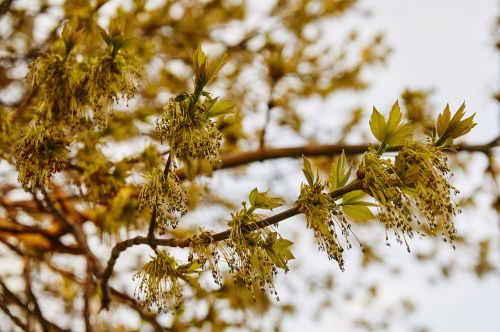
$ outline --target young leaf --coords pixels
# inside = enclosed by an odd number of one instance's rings
[[[451,116],[450,108],[448,103],[443,111],[444,112],[438,115],[437,126],[437,136],[442,137],[446,130],[450,122]]]
[[[411,136],[410,125],[409,123],[401,124],[402,117],[402,113],[398,101],[396,101],[393,106],[390,113],[387,123],[387,131],[384,143],[388,146],[393,146],[403,144],[406,139]]]
[[[410,123],[404,123],[406,124],[401,124],[395,129],[391,131],[387,134],[385,142],[387,146],[394,146],[402,144],[404,144],[405,140],[411,135]]]
[[[377,206],[376,204],[361,200],[367,195],[362,191],[360,189],[344,194],[342,202],[340,205],[344,213],[351,218],[358,221],[366,221],[370,219],[375,218],[368,206]]]
[[[369,208],[365,206],[354,206],[349,205],[345,206],[342,206],[342,209],[345,214],[351,218],[357,221],[363,222],[375,218],[375,217]]]
[[[215,104],[214,102],[207,110],[207,116],[210,117],[215,117],[231,113],[236,105],[234,102],[230,101],[223,100],[219,101],[215,100]]]
[[[207,55],[200,49],[199,45],[193,55],[193,64],[195,75],[195,90],[200,93],[206,85],[212,81],[223,66],[225,62],[226,56],[225,54],[209,62]]]
[[[389,115],[389,117],[387,123],[387,133],[396,131],[401,122],[402,116],[402,114],[398,101],[396,101],[393,106]]]
[[[387,122],[381,113],[377,111],[375,107],[374,107],[370,122],[370,128],[375,137],[384,145],[388,147],[403,144],[407,137],[411,135],[410,126],[408,123],[401,124],[402,114],[398,101],[396,101],[393,106],[389,115]]]
[[[269,196],[269,191],[263,192],[258,192],[257,188],[254,188],[249,195],[249,201],[253,209],[266,209],[271,210],[278,207],[282,205],[282,199],[278,197],[273,197]]]
[[[276,266],[288,272],[287,262],[290,260],[295,258],[289,248],[294,243],[290,241],[282,238],[277,238],[277,234],[274,232],[269,235],[276,239],[271,239],[272,246],[265,248],[267,253],[269,257]]]
[[[374,136],[379,142],[384,143],[385,138],[387,131],[385,120],[383,115],[374,107],[373,106],[373,110],[369,124],[372,132]]]
[[[329,186],[330,192],[340,187],[344,186],[347,182],[350,176],[352,169],[352,164],[348,169],[346,168],[347,162],[344,150],[342,153],[337,163],[332,164],[332,167],[329,178]]]
[[[303,172],[306,178],[309,185],[312,186],[314,185],[314,176],[311,164],[309,160],[305,157],[303,155],[303,162],[304,166],[303,168]]]
[[[373,203],[361,200],[367,196],[367,194],[360,190],[356,190],[345,194],[343,195],[341,206],[353,205],[362,206],[372,206],[376,207],[378,205]]]
[[[249,197],[249,201],[251,205],[251,206],[255,206],[255,202],[258,194],[258,190],[259,189],[255,188],[250,192]]]
[[[437,126],[436,131],[439,138],[437,142],[436,141],[436,146],[443,147],[447,147],[452,146],[454,139],[464,135],[471,131],[475,126],[474,119],[475,113],[471,116],[467,118],[463,119],[465,115],[465,103],[463,103],[451,119],[451,113],[448,105],[447,104],[443,112],[443,113],[438,115]]]

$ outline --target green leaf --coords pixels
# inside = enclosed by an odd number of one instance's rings
[[[465,102],[459,108],[451,119],[451,113],[448,105],[447,104],[444,110],[440,115],[439,113],[436,128],[437,134],[439,138],[435,145],[444,148],[450,147],[453,145],[452,140],[464,135],[471,131],[476,125],[474,122],[475,113],[471,116],[467,118],[463,119],[465,115]]]
[[[273,197],[269,196],[269,191],[263,192],[258,192],[257,188],[254,188],[249,195],[249,201],[253,209],[266,209],[271,210],[278,207],[282,205],[282,199],[278,197]]]
[[[346,206],[342,206],[342,209],[345,214],[351,218],[358,221],[364,222],[374,218],[375,217],[369,208],[365,206],[360,206],[344,205]]]
[[[402,113],[398,101],[396,101],[393,106],[391,110],[387,124],[387,132],[384,143],[388,146],[394,146],[404,144],[405,140],[411,135],[410,125],[409,123],[401,124],[402,117]]]
[[[210,117],[214,117],[223,115],[231,113],[236,105],[234,102],[230,101],[223,100],[219,101],[215,100],[215,104],[214,102],[208,109],[207,112],[207,116]]]
[[[203,267],[205,264],[205,260],[197,259],[193,259],[192,261],[179,267],[178,270],[184,273],[196,273],[201,272],[203,271]]]
[[[277,232],[273,232],[268,235],[271,237],[270,241],[273,245],[265,248],[268,255],[275,265],[280,268],[286,271],[288,270],[287,265],[288,261],[295,258],[290,249],[289,249],[293,243],[286,239],[281,238],[277,238]]]
[[[97,27],[98,29],[101,35],[101,36],[108,46],[112,45],[112,41],[113,42],[111,38],[108,34],[102,27],[98,26]]]
[[[309,160],[304,156],[303,157],[303,172],[306,178],[309,185],[312,186],[314,185],[314,176],[311,164]]]
[[[384,117],[374,106],[370,122],[370,127],[373,134],[377,139],[379,141],[389,147],[403,144],[406,139],[411,135],[411,127],[409,123],[401,123],[402,115],[398,101],[396,101],[392,107],[387,123]]]
[[[398,101],[396,101],[393,106],[389,115],[389,117],[387,123],[387,132],[389,132],[396,131],[401,122],[402,116],[402,114]]]
[[[450,108],[448,103],[443,111],[444,112],[438,115],[437,126],[437,136],[442,137],[450,122],[451,116]]]
[[[373,110],[369,124],[370,126],[371,132],[372,132],[374,136],[379,142],[384,143],[385,138],[387,131],[385,119],[383,115],[374,107],[373,106]]]
[[[225,54],[212,60],[208,60],[208,58],[202,50],[199,45],[193,55],[193,64],[195,76],[195,93],[201,93],[204,87],[214,79],[216,75],[220,70],[223,66],[225,62],[226,56]]]
[[[249,201],[252,207],[253,205],[254,207],[256,199],[258,195],[258,190],[259,189],[255,188],[250,192],[249,197]]]
[[[343,204],[347,205],[348,204],[351,202],[359,201],[360,200],[367,196],[362,190],[354,190],[343,195]]]
[[[367,196],[367,194],[360,190],[356,190],[351,192],[350,192],[343,195],[341,206],[353,205],[358,206],[371,206],[375,207],[379,205],[376,204],[371,202],[361,200]]]
[[[404,144],[405,140],[410,136],[411,136],[411,126],[409,123],[405,123],[400,125],[395,129],[391,131],[387,134],[385,142],[388,147],[390,146],[394,146]]]
[[[344,186],[347,182],[351,174],[352,170],[352,165],[346,170],[347,161],[344,150],[342,153],[337,163],[332,164],[332,168],[329,177],[329,186],[330,192],[340,187]]]
[[[340,204],[344,213],[351,218],[358,221],[365,221],[375,218],[368,206],[377,206],[376,204],[362,200],[366,195],[362,190],[356,190],[351,192],[347,193],[343,196],[343,202]]]

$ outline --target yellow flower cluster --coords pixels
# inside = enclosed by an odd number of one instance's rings
[[[182,297],[182,286],[179,280],[182,274],[178,272],[176,260],[171,255],[164,251],[158,251],[155,257],[151,261],[144,265],[142,269],[134,275],[134,280],[139,280],[134,293],[136,297],[142,300],[149,308],[156,307],[159,312],[166,311],[170,308],[176,309],[180,306]]]
[[[156,219],[158,222],[160,232],[164,232],[167,227],[176,227],[179,220],[187,211],[187,204],[188,200],[185,188],[181,184],[172,167],[166,176],[159,167],[155,167],[147,176],[148,181],[143,187],[139,195],[140,211],[147,207],[150,209],[151,213],[156,213]]]
[[[344,261],[342,256],[344,249],[339,242],[338,231],[339,228],[349,248],[351,247],[348,237],[350,232],[350,226],[344,216],[341,209],[330,195],[324,192],[325,186],[326,185],[317,180],[308,184],[302,184],[299,198],[295,202],[301,213],[305,214],[308,228],[312,229],[320,250],[325,251],[330,259],[336,260],[342,270],[344,270]]]

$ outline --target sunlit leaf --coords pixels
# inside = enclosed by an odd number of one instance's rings
[[[371,132],[372,132],[374,136],[378,141],[383,143],[386,135],[387,131],[385,120],[383,115],[374,107],[373,106],[373,110],[369,124],[370,126]]]

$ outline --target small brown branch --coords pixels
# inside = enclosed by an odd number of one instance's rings
[[[99,262],[95,256],[90,249],[87,242],[87,238],[83,230],[71,222],[54,204],[46,190],[42,187],[41,190],[48,208],[54,215],[62,221],[65,226],[73,235],[80,246],[84,252],[87,258],[91,262],[93,271],[96,276],[100,276],[101,272],[101,268]]]
[[[270,123],[271,117],[271,112],[274,106],[274,104],[272,100],[271,100],[267,103],[267,107],[265,115],[265,121],[260,133],[259,144],[259,149],[264,149],[266,144],[265,143],[267,130]],[[271,92],[271,97],[272,95],[272,90]]]
[[[10,312],[10,310],[7,305],[7,299],[6,299],[2,296],[0,296],[0,308],[14,323],[16,325],[22,329],[24,331],[29,332],[29,330],[28,326],[24,323],[23,323],[21,319]]]
[[[109,309],[110,301],[108,286],[109,280],[111,276],[117,260],[122,252],[135,245],[149,244],[150,240],[146,237],[138,236],[118,243],[114,246],[112,252],[101,280],[102,304],[103,309]],[[245,234],[269,226],[273,225],[290,218],[301,213],[298,207],[293,207],[289,209],[277,214],[264,219],[254,224],[250,227],[246,227],[241,231]],[[171,238],[167,239],[155,239],[153,241],[156,245],[183,248],[189,247],[192,241],[192,238],[180,239]],[[357,179],[350,183],[330,193],[333,198],[337,198],[348,192],[362,188],[362,181]],[[214,242],[222,241],[229,238],[231,230],[229,229],[213,235],[212,238]]]
[[[148,322],[153,328],[154,332],[162,332],[170,329],[167,329],[161,325],[157,320],[155,315],[151,313],[144,311],[139,303],[132,298],[126,294],[122,293],[118,291],[111,286],[110,289],[111,295],[125,302],[130,307],[138,313],[142,319]]]
[[[85,332],[92,332],[93,330],[91,322],[91,307],[90,309],[91,304],[90,299],[91,301],[91,294],[93,281],[91,262],[87,258],[86,267],[86,271],[85,278],[83,284],[83,296],[84,302],[83,315],[83,319],[85,323]]]
[[[23,273],[25,281],[25,289],[28,302],[28,306],[30,302],[33,306],[33,311],[39,322],[44,332],[50,332],[49,325],[42,312],[40,308],[37,300],[32,290],[31,283],[31,279],[30,270],[31,268],[30,263],[30,259],[28,256],[24,256],[23,259],[24,264]]]
[[[166,331],[164,327],[157,322],[156,315],[151,313],[145,312],[137,301],[128,295],[121,292],[112,287],[109,287],[111,295],[119,299],[139,314],[141,318],[150,324],[155,332],[161,332]],[[30,256],[31,258],[39,260],[45,264],[49,269],[78,284],[83,284],[84,282],[72,272],[63,269],[44,259],[40,256]],[[0,242],[2,242],[11,250],[21,257],[29,256],[19,248],[7,242],[0,238]],[[14,303],[24,308],[24,304],[19,300]],[[91,278],[92,286],[95,285],[95,280]],[[0,286],[4,284],[0,281]]]
[[[370,146],[366,144],[355,145],[333,144],[315,145],[280,148],[271,148],[231,154],[222,156],[222,168],[230,168],[254,162],[283,158],[298,158],[303,155],[307,157],[322,156],[331,156],[341,154],[343,150],[346,155],[357,155],[366,152]],[[481,152],[486,153],[499,144],[496,140],[487,144],[475,145],[461,144],[457,145],[459,152],[463,151],[468,152]],[[389,149],[389,151],[398,151],[401,147],[397,146]],[[378,145],[373,145],[376,150]]]
[[[4,0],[0,5],[0,17],[2,17],[4,15],[9,11],[10,7],[14,0]]]
[[[16,294],[9,289],[4,282],[0,278],[0,289],[4,298],[9,300],[5,302],[11,302],[21,308],[26,309],[29,315],[37,315],[34,311],[30,309],[29,304],[24,302],[16,296]],[[51,331],[64,332],[68,332],[68,330],[61,328],[57,325],[47,320],[42,316],[42,318],[50,329],[48,330]],[[31,330],[28,326],[28,330],[32,331]]]

